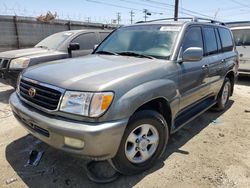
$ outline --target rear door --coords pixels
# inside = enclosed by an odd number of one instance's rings
[[[223,81],[224,72],[224,68],[225,60],[223,59],[222,52],[222,48],[219,35],[216,27],[208,26],[204,27],[203,28],[203,32],[205,44],[205,53],[204,55],[207,60],[207,64],[206,66],[208,70],[208,75],[209,89],[211,90],[207,91],[211,94],[215,94],[219,88],[220,88]]]
[[[80,50],[72,51],[72,56],[75,57],[91,54],[93,50],[95,45],[98,44],[98,37],[96,33],[95,32],[91,32],[89,33],[85,33],[81,34],[73,39],[71,42],[74,43],[79,43],[80,45]]]
[[[234,35],[234,39],[236,46],[236,48],[239,53],[239,57],[240,61],[239,66],[239,71],[249,72],[250,74],[250,28],[243,28],[241,29],[232,29],[233,35]]]
[[[208,85],[207,86],[208,80],[208,69],[204,67],[207,63],[207,61],[204,57],[203,59],[199,61],[189,62],[185,62],[185,61],[180,64],[180,81],[179,90],[181,97],[180,106],[180,110],[181,110],[198,101],[205,97],[207,95]],[[184,52],[187,48],[194,47],[198,47],[204,49],[202,30],[200,26],[193,26],[188,28],[184,36],[184,38],[182,44],[181,51]]]

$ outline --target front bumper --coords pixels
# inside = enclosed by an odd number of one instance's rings
[[[239,74],[240,75],[245,75],[250,76],[250,69],[240,69],[238,70]]]
[[[18,77],[22,70],[15,70],[1,69],[0,72],[0,77],[6,81],[7,83],[8,84],[14,87],[16,87]]]
[[[75,121],[49,115],[39,111],[23,103],[19,98],[16,93],[13,93],[10,98],[10,105],[12,109],[14,115],[19,122],[33,135],[39,139],[50,145],[54,147],[70,153],[90,158],[96,160],[105,160],[114,157],[118,149],[126,126],[128,121],[127,119],[123,120],[115,121],[104,123],[87,123],[79,121]],[[64,140],[65,136],[85,141],[83,149],[76,149],[65,145]]]

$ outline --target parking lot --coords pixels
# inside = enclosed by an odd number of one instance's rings
[[[113,183],[103,185],[103,187],[157,187],[161,186],[168,187],[240,187],[245,188],[250,186],[250,113],[246,111],[250,109],[250,78],[240,78],[235,87],[235,92],[232,98],[230,98],[230,106],[223,112],[206,112],[179,131],[171,138],[166,151],[162,159],[150,170],[138,175],[132,176],[122,176]],[[14,118],[10,110],[8,103],[8,98],[14,89],[0,82],[0,116],[1,120],[0,143],[0,181],[1,187],[43,187],[96,187],[101,186],[88,180],[84,168],[86,160],[76,158],[67,154],[52,148],[28,134],[18,123]],[[44,154],[38,166],[34,167],[26,165],[31,150],[44,151]]]

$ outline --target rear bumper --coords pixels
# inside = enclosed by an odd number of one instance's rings
[[[103,160],[108,159],[114,157],[118,149],[126,126],[128,121],[127,119],[123,120],[104,123],[88,123],[77,121],[70,120],[48,115],[37,110],[23,103],[19,98],[16,93],[13,93],[10,98],[10,105],[14,114],[16,118],[21,124],[25,128],[33,135],[39,139],[50,145],[54,147],[70,153],[90,158],[96,160]],[[65,136],[68,137],[73,138],[84,141],[84,147],[81,149],[77,149],[70,147],[66,145],[64,140]]]

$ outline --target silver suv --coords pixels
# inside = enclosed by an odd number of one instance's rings
[[[109,35],[96,49],[93,54],[80,58],[60,60],[28,68],[24,71],[19,79],[17,91],[11,95],[10,102],[14,115],[27,130],[36,137],[54,147],[70,153],[87,157],[97,160],[109,160],[113,167],[118,171],[124,174],[132,174],[141,172],[151,167],[164,152],[168,142],[169,136],[199,115],[212,107],[222,111],[226,106],[229,98],[232,94],[237,73],[237,57],[231,31],[221,23],[209,20],[194,19],[179,21],[171,21],[167,19],[136,24],[119,28]]]

